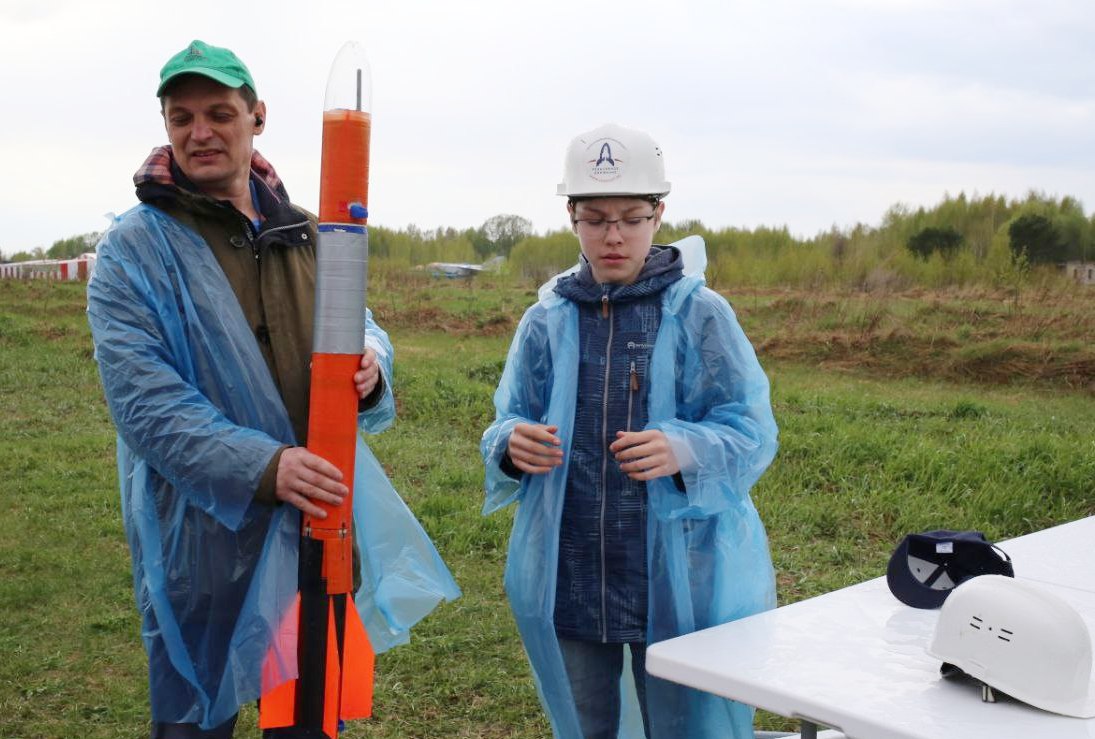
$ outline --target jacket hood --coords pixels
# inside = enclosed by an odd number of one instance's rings
[[[143,202],[182,191],[201,195],[199,188],[188,179],[176,162],[170,144],[153,149],[149,156],[133,176],[138,198]],[[253,150],[251,162],[251,181],[266,186],[258,191],[266,190],[278,200],[288,202],[289,198],[283,183],[272,166],[257,150]]]
[[[593,275],[591,266],[584,256],[580,256],[580,267],[578,273],[560,278],[554,289],[560,296],[578,303],[601,303],[604,296],[614,302],[625,302],[658,293],[683,276],[683,259],[678,249],[671,246],[653,245],[641,271],[633,283],[623,285],[598,283]]]
[[[161,205],[166,202],[175,202],[187,211],[211,213],[227,208],[235,212],[234,206],[226,201],[217,200],[206,195],[185,175],[175,160],[170,145],[155,148],[134,175],[137,196],[142,202],[154,205]],[[260,233],[274,233],[290,244],[301,246],[311,241],[307,233],[310,215],[292,204],[285,187],[271,164],[257,152],[252,152],[250,179],[263,221]]]

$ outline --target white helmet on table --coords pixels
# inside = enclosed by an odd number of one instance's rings
[[[670,183],[665,180],[665,170],[661,149],[647,133],[613,124],[607,124],[575,137],[566,151],[563,182],[558,185],[557,194],[573,198],[592,197],[663,197],[670,192]]]
[[[1082,718],[1095,717],[1095,701],[1091,693],[1092,646],[1088,629],[1082,618],[1067,602],[1042,587],[1001,575],[981,575],[960,584],[943,603],[928,654],[956,667],[990,687],[1028,704],[1051,712]]]

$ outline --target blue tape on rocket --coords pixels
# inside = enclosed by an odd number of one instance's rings
[[[329,232],[345,232],[362,234],[367,232],[366,226],[353,224],[331,223],[322,223],[317,226],[320,233]]]

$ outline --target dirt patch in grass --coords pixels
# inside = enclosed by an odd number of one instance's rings
[[[881,295],[871,294],[784,293],[738,296],[738,314],[760,356],[887,377],[911,376],[990,384],[1029,383],[1095,393],[1095,322],[1089,318],[1095,307],[1095,295],[1049,296],[1016,305],[991,294],[957,294],[916,291]]]
[[[891,377],[915,377],[970,381],[989,384],[1004,384],[1023,382],[1060,386],[1095,394],[1095,352],[1088,350],[1068,351],[1035,344],[990,342],[971,346],[946,337],[923,337],[892,329],[886,333],[848,334],[830,333],[772,337],[757,344],[758,356],[766,357]]]
[[[482,314],[454,313],[435,306],[416,306],[412,308],[396,308],[390,306],[375,309],[377,322],[387,330],[400,329],[412,329],[418,331],[441,331],[451,335],[470,336],[494,336],[511,334],[515,328],[520,316],[513,316],[498,312],[491,312]]]

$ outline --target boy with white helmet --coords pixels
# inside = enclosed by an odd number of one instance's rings
[[[496,419],[484,434],[481,449],[486,467],[485,514],[519,500],[504,580],[542,700],[557,737],[752,737],[751,708],[645,675],[645,645],[774,607],[774,578],[764,530],[748,492],[775,455],[777,430],[770,407],[768,382],[727,301],[704,286],[702,274],[687,274],[678,248],[653,244],[669,190],[661,150],[646,133],[608,124],[573,139],[567,152],[561,194],[582,250],[578,272],[564,277],[524,315],[512,344],[495,399]]]

